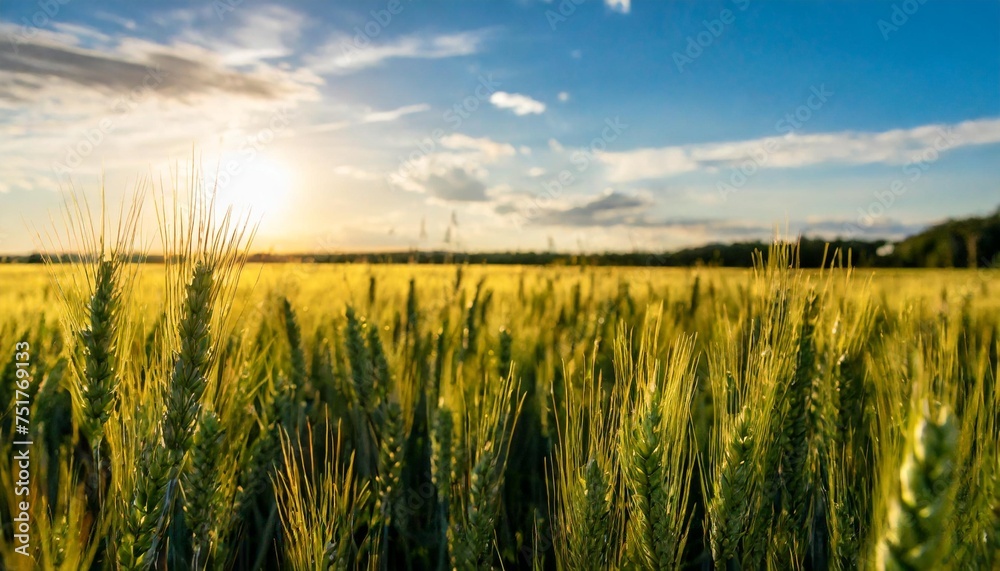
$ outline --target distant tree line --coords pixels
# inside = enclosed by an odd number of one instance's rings
[[[895,243],[884,240],[829,240],[805,237],[799,239],[799,267],[814,268],[832,264],[855,267],[950,268],[1000,267],[1000,208],[995,213],[984,217],[949,220]],[[750,267],[756,251],[766,252],[769,244],[763,240],[723,244],[713,244],[670,252],[613,252],[586,254],[550,252],[502,252],[462,253],[443,251],[406,251],[371,253],[278,254],[255,254],[249,257],[251,262],[365,263],[424,264],[464,263],[473,264],[690,267],[695,266]],[[27,256],[0,257],[0,263],[44,263],[42,254],[35,253]],[[135,255],[135,262],[162,263],[162,256],[151,255],[145,256]],[[74,254],[52,255],[55,262],[79,261],[80,257]]]
[[[904,267],[970,267],[997,266],[1000,259],[1000,208],[990,216],[947,221],[908,238],[896,244],[888,260],[893,266]]]

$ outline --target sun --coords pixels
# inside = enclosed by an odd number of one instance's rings
[[[262,229],[280,222],[288,210],[294,185],[294,178],[291,170],[279,159],[261,154],[237,153],[228,153],[220,157],[215,184],[215,198],[216,208],[221,212],[230,211],[237,216],[248,216],[251,220],[260,222]]]

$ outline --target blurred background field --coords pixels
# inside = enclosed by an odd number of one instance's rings
[[[376,279],[384,296],[378,307],[389,312],[405,301],[409,280],[414,279],[419,292],[427,294],[427,304],[445,303],[444,293],[453,289],[458,265],[366,264],[247,264],[241,278],[239,300],[252,306],[261,303],[268,293],[280,292],[303,302],[303,319],[312,314],[311,308],[329,309],[331,303],[363,303],[372,277]],[[632,284],[631,293],[639,299],[656,302],[671,294],[680,296],[698,279],[704,287],[723,287],[746,283],[753,275],[753,269],[733,268],[679,268],[495,266],[485,265],[461,265],[465,289],[471,289],[483,278],[502,302],[517,293],[522,283],[529,288],[551,281],[556,290],[567,294],[578,284],[584,293],[594,288],[605,293],[617,291],[619,284]],[[863,290],[871,280],[871,291],[893,307],[902,304],[955,304],[967,301],[985,309],[1000,309],[1000,270],[989,268],[977,269],[884,269],[855,269],[852,287]],[[57,311],[52,272],[66,271],[33,264],[0,264],[0,315],[22,317]],[[152,312],[161,299],[163,274],[159,265],[151,264],[142,273],[139,298]],[[820,276],[821,270],[802,270],[803,274]]]

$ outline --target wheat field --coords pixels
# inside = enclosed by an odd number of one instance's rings
[[[485,266],[246,264],[251,231],[196,210],[166,231],[164,264],[131,264],[128,217],[118,235],[74,231],[88,255],[76,264],[0,267],[0,523],[0,567],[13,569],[996,569],[1000,564],[1000,404],[996,392],[1000,321],[1000,276],[997,271],[854,271],[843,268],[846,254],[831,252],[828,270],[796,270],[794,244],[778,243],[758,256],[754,270]],[[15,442],[24,438],[17,416],[29,419],[30,477],[22,487]],[[28,501],[26,528],[18,523]]]

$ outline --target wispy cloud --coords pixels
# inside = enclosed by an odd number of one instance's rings
[[[115,24],[127,30],[135,30],[137,26],[136,22],[131,19],[107,12],[101,11],[94,12],[94,17],[100,20]]]
[[[91,27],[65,22],[54,22],[51,27],[57,32],[62,33],[80,40],[88,40],[98,44],[105,44],[111,41],[111,37],[104,33]]]
[[[322,122],[313,124],[300,130],[300,133],[326,133],[364,124],[394,122],[405,116],[426,111],[431,107],[426,104],[413,104],[393,109],[381,111],[367,111],[357,114],[357,118],[351,118],[328,122]]]
[[[408,35],[384,43],[359,45],[354,38],[342,35],[335,37],[323,45],[312,55],[305,59],[306,64],[317,73],[334,75],[351,73],[364,69],[379,66],[391,59],[438,59],[470,55],[479,52],[489,33],[486,29],[448,34],[430,35]]]
[[[665,178],[703,169],[738,166],[741,162],[751,160],[760,168],[792,168],[823,164],[902,164],[921,159],[921,153],[934,149],[939,152],[955,148],[1000,142],[1000,119],[982,119],[954,124],[937,124],[879,132],[844,131],[831,133],[794,134],[741,141],[638,149],[624,152],[608,152],[599,154],[599,159],[607,168],[609,181],[620,182]]]
[[[203,47],[218,54],[226,64],[240,66],[254,63],[258,61],[279,59],[292,55],[306,20],[304,15],[292,9],[278,5],[264,5],[244,10],[236,10],[227,15],[221,26],[198,27],[191,24],[180,26],[176,39]],[[194,11],[193,17],[184,10],[175,12],[172,16],[177,20],[191,22],[214,22],[218,20],[214,7],[206,5]]]
[[[427,111],[431,107],[426,104],[414,104],[385,111],[369,112],[362,117],[362,123],[388,122],[397,120],[402,117],[411,114]]]
[[[525,95],[516,93],[510,93],[502,91],[497,91],[491,95],[490,102],[495,106],[501,109],[509,109],[516,115],[521,116],[531,114],[540,114],[544,112],[546,108],[545,104]]]

